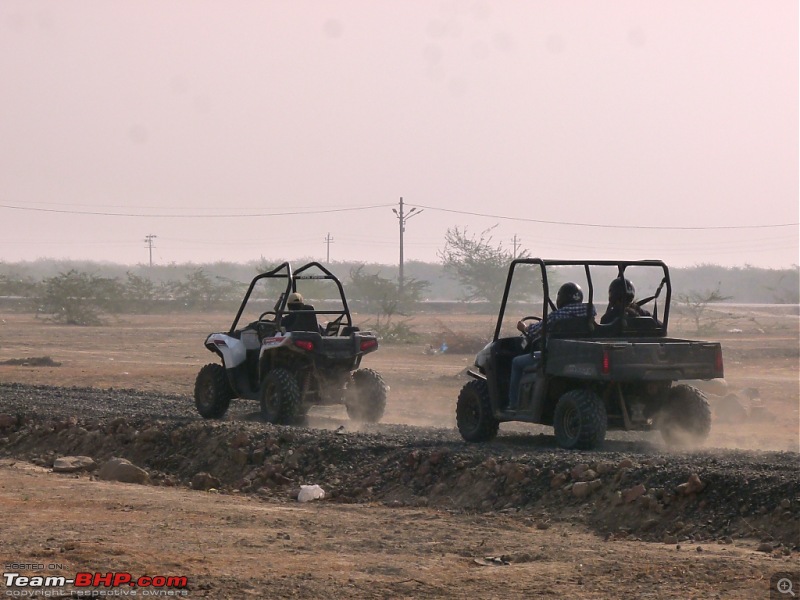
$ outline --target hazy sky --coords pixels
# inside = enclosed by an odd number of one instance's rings
[[[154,235],[153,262],[247,261],[265,258],[325,257],[329,233],[331,260],[398,261],[398,220],[391,209],[400,201],[424,211],[407,221],[405,260],[436,261],[448,227],[458,226],[476,234],[492,226],[493,241],[513,249],[514,238],[535,256],[550,258],[660,258],[675,266],[705,263],[786,267],[798,263],[798,55],[798,0],[386,1],[65,1],[0,0],[0,261],[33,260],[44,257],[105,260],[133,264],[149,261],[144,236]]]

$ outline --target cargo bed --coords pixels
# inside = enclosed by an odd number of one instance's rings
[[[554,339],[549,342],[545,370],[548,375],[581,379],[597,379],[607,381],[654,381],[720,378],[724,376],[721,347],[717,342],[698,341],[664,337],[624,340],[616,338],[585,340],[567,339]]]

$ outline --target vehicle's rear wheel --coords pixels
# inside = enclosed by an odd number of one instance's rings
[[[299,410],[300,400],[300,391],[295,377],[288,370],[277,368],[269,372],[262,383],[261,396],[261,416],[267,422],[275,424],[292,424],[295,420]]]
[[[483,380],[471,380],[464,385],[459,395],[456,410],[457,427],[464,440],[471,442],[486,442],[495,438],[499,428],[499,421],[493,416],[487,383]]]
[[[387,397],[388,387],[378,373],[371,369],[359,369],[352,373],[351,379],[348,381],[345,392],[345,405],[349,419],[371,423],[377,423],[384,415]]]
[[[566,393],[559,398],[554,411],[554,431],[557,442],[562,448],[592,449],[602,444],[605,438],[607,427],[607,414],[602,401],[599,396],[589,389],[576,389]]]
[[[195,405],[200,415],[205,418],[217,419],[223,417],[228,409],[234,393],[230,386],[223,365],[212,363],[202,367],[196,378],[194,391]]]
[[[308,414],[310,410],[312,405],[300,401],[297,405],[295,413],[290,422],[285,423],[287,424],[297,426],[304,426],[308,425]]]
[[[708,437],[711,427],[711,409],[705,394],[695,387],[683,384],[673,386],[670,390],[666,403],[659,414],[657,420],[657,425],[666,443],[672,446],[701,443]]]

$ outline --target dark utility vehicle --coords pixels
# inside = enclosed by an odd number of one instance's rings
[[[511,262],[493,340],[477,355],[471,381],[462,388],[457,403],[457,426],[463,438],[471,442],[489,441],[496,436],[500,422],[521,421],[553,426],[557,442],[561,447],[590,449],[603,443],[607,428],[630,430],[659,429],[667,444],[704,440],[710,432],[711,414],[708,401],[701,391],[680,381],[723,378],[723,364],[720,343],[672,338],[667,335],[672,290],[668,268],[662,261],[576,261],[527,258]],[[523,322],[542,321],[536,339],[528,340],[518,334],[504,337],[501,332],[512,288],[524,287],[525,296],[542,293],[541,316],[523,317]],[[633,303],[639,310],[629,310],[605,325],[598,322],[606,306],[606,292],[611,281],[631,287],[634,276],[639,286],[650,284],[651,295]],[[551,289],[558,289],[555,277],[561,282],[570,277],[585,290],[586,316],[560,320],[548,319],[548,314],[557,309],[550,297]],[[518,409],[511,411],[508,404],[512,359],[527,352],[533,354],[533,364],[521,372]]]
[[[341,283],[330,271],[317,262],[311,262],[293,271],[289,263],[284,263],[268,272],[257,275],[251,282],[231,327],[226,333],[210,333],[205,342],[206,348],[218,355],[223,363],[206,364],[200,371],[195,382],[195,403],[198,411],[204,418],[222,418],[234,397],[260,401],[262,419],[275,424],[290,424],[302,419],[313,405],[344,404],[350,419],[377,423],[383,416],[388,388],[375,370],[359,368],[363,356],[378,349],[378,341],[375,335],[354,326]],[[298,286],[307,294],[337,295],[336,301],[324,300],[326,308],[318,310],[303,302]],[[265,306],[266,299],[278,295],[277,303]],[[319,324],[319,316],[330,317],[326,324]]]

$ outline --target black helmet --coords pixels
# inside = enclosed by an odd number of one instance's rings
[[[567,305],[581,303],[583,300],[583,292],[579,285],[573,282],[567,282],[559,288],[557,295],[556,305],[559,309]]]
[[[627,279],[615,278],[610,284],[608,289],[609,297],[609,301],[614,302],[623,300],[628,303],[632,302],[635,296],[635,288],[631,281]]]

